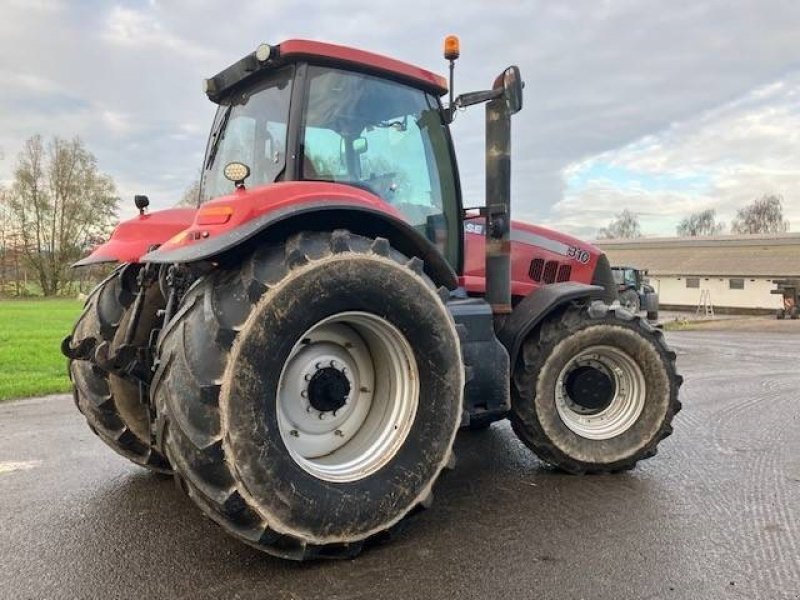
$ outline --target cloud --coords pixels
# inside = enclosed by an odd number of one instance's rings
[[[194,59],[208,59],[216,54],[207,47],[181,37],[171,32],[158,17],[158,9],[156,4],[152,3],[148,8],[139,10],[118,6],[113,7],[107,17],[102,37],[108,43],[127,47],[137,50],[144,48],[161,52],[167,51],[176,55]]]
[[[262,43],[293,37],[308,37],[365,48],[442,72],[441,39],[451,32],[462,36],[462,55],[456,70],[456,91],[484,89],[507,64],[518,64],[526,81],[525,107],[512,122],[514,216],[592,233],[603,224],[623,193],[632,198],[647,192],[647,225],[668,230],[686,207],[721,201],[726,214],[753,189],[771,185],[784,190],[790,214],[796,214],[800,197],[788,187],[795,167],[763,156],[788,150],[775,144],[770,127],[780,128],[793,110],[786,96],[796,64],[800,3],[756,0],[596,1],[553,2],[464,0],[444,19],[432,15],[429,1],[343,0],[334,4],[306,0],[172,1],[13,2],[0,5],[0,76],[5,75],[0,110],[1,179],[8,179],[22,142],[32,134],[80,135],[118,184],[122,196],[147,192],[155,209],[173,204],[196,175],[214,109],[200,91],[200,82]],[[484,191],[483,110],[478,108],[459,114],[453,128],[466,204],[481,203]],[[755,93],[750,106],[731,110],[754,120],[740,123],[728,146],[714,145],[713,112]],[[580,170],[589,160],[625,149],[619,169],[627,169],[637,186],[620,187],[621,173]],[[688,151],[702,167],[711,155],[718,168],[705,179],[690,179],[702,169],[680,157]],[[569,176],[588,172],[587,184],[579,190]],[[692,128],[706,130],[706,137],[693,135]],[[771,109],[789,111],[782,117],[769,113]]]
[[[645,233],[671,235],[677,222],[691,212],[713,207],[721,220],[730,222],[737,209],[766,193],[781,194],[786,201],[785,214],[797,227],[800,223],[800,71],[788,73],[780,80],[758,87],[741,97],[623,146],[571,164],[562,171],[566,186],[565,197],[554,205],[551,220],[556,224],[588,231],[587,224],[576,219],[579,207],[589,206],[593,218],[604,223],[623,208],[629,208],[640,215]]]

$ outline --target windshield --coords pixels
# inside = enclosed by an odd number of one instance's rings
[[[449,144],[439,108],[438,100],[421,90],[388,80],[360,73],[312,65],[308,72],[309,85],[303,123],[301,177],[307,180],[330,181],[350,184],[370,191],[398,209],[408,221],[440,249],[455,266],[458,253],[458,214],[456,185]]]
[[[266,80],[243,92],[236,93],[224,100],[218,109],[206,155],[201,183],[201,202],[233,192],[233,184],[224,177],[223,170],[226,164],[235,161],[250,166],[251,174],[247,181],[248,188],[273,182],[283,173],[285,166],[287,129],[293,68],[287,68],[276,72]]]

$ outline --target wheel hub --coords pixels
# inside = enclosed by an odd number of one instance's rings
[[[279,382],[277,402],[279,428],[283,442],[297,464],[319,479],[336,482],[355,481],[376,471],[391,459],[405,440],[415,416],[419,394],[419,377],[413,352],[408,342],[396,327],[382,317],[363,312],[344,312],[324,319],[306,332],[295,345],[284,365]]]
[[[309,383],[307,391],[309,403],[313,408],[321,413],[332,412],[333,416],[347,403],[351,388],[350,382],[343,372],[336,368],[336,364],[333,360],[331,366],[321,368],[315,372]]]
[[[599,345],[586,348],[568,361],[557,377],[555,395],[556,410],[564,425],[579,436],[594,440],[607,440],[623,434],[635,424],[644,409],[647,390],[644,374],[638,364],[626,351],[614,346]]]
[[[570,408],[581,414],[596,414],[608,408],[614,398],[616,391],[616,386],[613,378],[603,369],[587,365],[578,367],[568,373],[565,382],[565,389],[571,404]]]

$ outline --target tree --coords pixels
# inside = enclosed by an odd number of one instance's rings
[[[200,180],[199,176],[191,185],[187,187],[176,206],[187,207],[197,207],[199,199],[200,189]]]
[[[680,236],[690,236],[692,237],[716,235],[721,234],[725,227],[724,223],[716,223],[716,211],[713,209],[707,209],[690,215],[682,220],[677,227],[675,232]]]
[[[764,194],[761,198],[754,200],[751,204],[739,209],[731,225],[732,233],[745,234],[783,233],[789,231],[790,223],[783,216],[783,196]]]
[[[626,208],[622,212],[617,214],[607,227],[600,229],[597,237],[600,239],[620,239],[637,238],[642,236],[638,216]]]
[[[79,258],[94,238],[107,236],[116,217],[118,199],[112,178],[98,171],[95,157],[87,151],[80,139],[67,140],[55,137],[45,146],[41,137],[37,135],[27,140],[18,157],[9,203],[12,225],[19,233],[20,245],[25,261],[35,274],[45,295],[55,295],[62,291],[70,279],[70,264]]]

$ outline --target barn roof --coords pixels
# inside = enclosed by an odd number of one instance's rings
[[[683,276],[698,275],[757,277],[800,277],[800,233],[784,233],[780,234],[747,235],[671,238],[641,238],[626,240],[599,240],[594,243],[605,251],[612,265],[627,265],[648,270],[651,275],[670,275]]]

